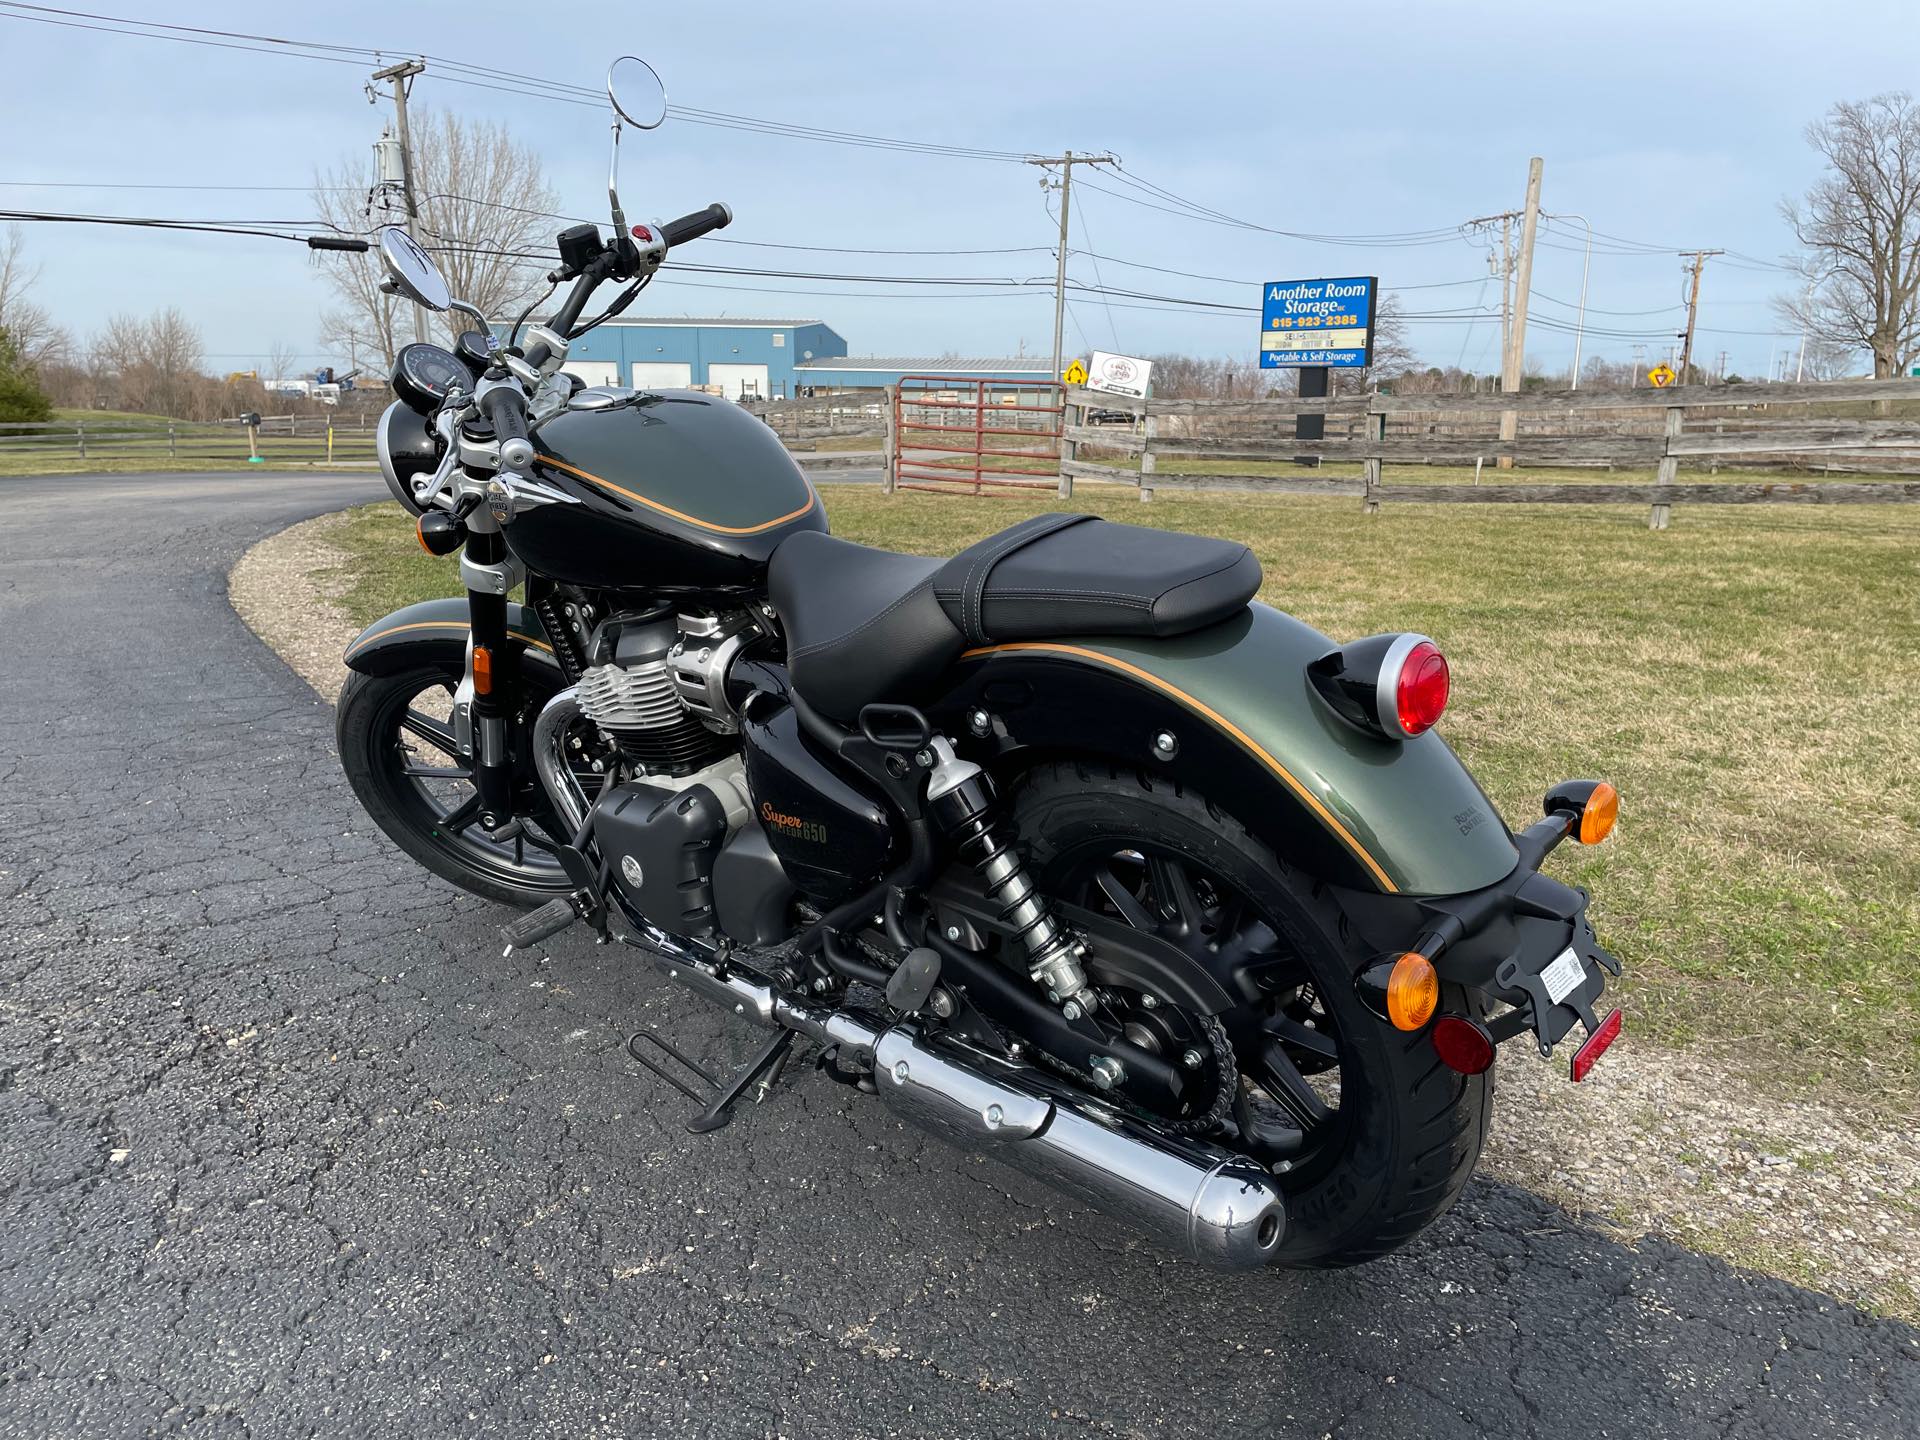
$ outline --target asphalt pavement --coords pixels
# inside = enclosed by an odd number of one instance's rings
[[[382,493],[373,477],[216,474],[0,481],[0,1436],[1086,1436],[1902,1436],[1920,1433],[1920,1332],[1656,1240],[1625,1249],[1527,1193],[1484,1181],[1410,1250],[1352,1272],[1223,1277],[1164,1256],[1076,1202],[906,1130],[872,1102],[805,1072],[712,1138],[684,1133],[685,1104],[625,1057],[626,1033],[653,1024],[696,1053],[742,1059],[761,1038],[661,980],[638,955],[565,937],[550,954],[500,957],[501,910],[457,893],[405,861],[359,813],[338,771],[330,712],[231,612],[224,575],[248,544],[296,520]]]

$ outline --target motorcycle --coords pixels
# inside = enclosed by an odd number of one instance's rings
[[[552,282],[572,289],[547,321],[500,326],[449,293],[429,254],[393,228],[379,242],[393,292],[477,322],[451,349],[416,343],[399,351],[377,443],[383,475],[430,554],[459,553],[465,600],[425,601],[375,622],[349,646],[337,741],[356,798],[398,847],[442,879],[527,913],[503,927],[509,953],[578,924],[636,948],[676,982],[771,1033],[740,1073],[718,1078],[651,1030],[630,1041],[632,1057],[699,1106],[691,1130],[720,1128],[751,1090],[764,1099],[798,1039],[818,1047],[818,1066],[921,1128],[1064,1188],[1187,1257],[1227,1268],[1348,1265],[1403,1245],[1451,1205],[1473,1172],[1489,1119],[1496,1047],[1529,1032],[1541,1057],[1576,1039],[1570,1073],[1580,1081],[1621,1028],[1598,1004],[1619,963],[1596,942],[1584,893],[1540,873],[1564,838],[1597,844],[1614,826],[1618,794],[1597,779],[1556,784],[1536,821],[1514,832],[1436,730],[1450,692],[1448,661],[1430,637],[1396,632],[1340,644],[1255,598],[1262,567],[1242,544],[1057,512],[1022,521],[944,561],[868,548],[831,535],[821,498],[769,428],[743,408],[704,392],[585,386],[562,368],[571,343],[630,305],[671,251],[731,222],[722,204],[664,223],[628,223],[618,194],[620,132],[662,121],[666,93],[651,68],[629,56],[612,66],[611,235],[588,223],[560,232]],[[581,318],[606,284],[621,287],[597,316]]]

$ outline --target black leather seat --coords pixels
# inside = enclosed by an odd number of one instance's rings
[[[851,726],[863,705],[879,701],[914,703],[967,647],[1014,641],[1100,635],[1176,635],[1204,627],[1242,611],[1261,583],[1261,568],[1249,548],[1237,543],[1068,515],[1043,515],[1024,521],[944,561],[867,548],[820,532],[799,532],[783,542],[771,557],[770,597],[786,628],[791,676],[802,696],[818,711]]]

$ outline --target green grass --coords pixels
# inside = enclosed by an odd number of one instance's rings
[[[1603,775],[1624,795],[1617,836],[1589,852],[1566,846],[1549,865],[1555,875],[1592,888],[1597,926],[1629,966],[1623,987],[1635,1033],[1727,1054],[1763,1081],[1833,1087],[1859,1105],[1910,1116],[1920,1101],[1920,561],[1920,508],[1679,507],[1669,532],[1649,532],[1641,507],[1390,506],[1368,518],[1353,499],[1166,495],[1149,505],[1112,492],[1076,495],[1072,505],[1124,521],[1241,538],[1257,551],[1268,575],[1262,597],[1342,639],[1399,628],[1434,634],[1452,658],[1456,691],[1443,731],[1513,823],[1531,820],[1546,786],[1566,776]],[[823,485],[836,532],[867,543],[939,556],[1055,502],[882,493],[875,487]],[[453,563],[423,557],[394,506],[356,511],[342,538],[355,557],[347,603],[359,622],[458,585]]]

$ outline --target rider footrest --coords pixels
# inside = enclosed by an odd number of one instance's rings
[[[781,1030],[725,1086],[706,1069],[652,1031],[638,1031],[628,1038],[628,1054],[641,1066],[704,1108],[686,1123],[691,1133],[707,1133],[728,1124],[735,1106],[749,1088],[760,1082],[754,1103],[764,1100],[780,1076],[796,1033],[792,1030]],[[700,1090],[644,1051],[652,1047],[707,1088]]]
[[[501,927],[501,935],[507,944],[502,957],[510,956],[514,949],[529,947],[567,928],[581,917],[570,897],[560,897],[546,903],[516,920]]]

